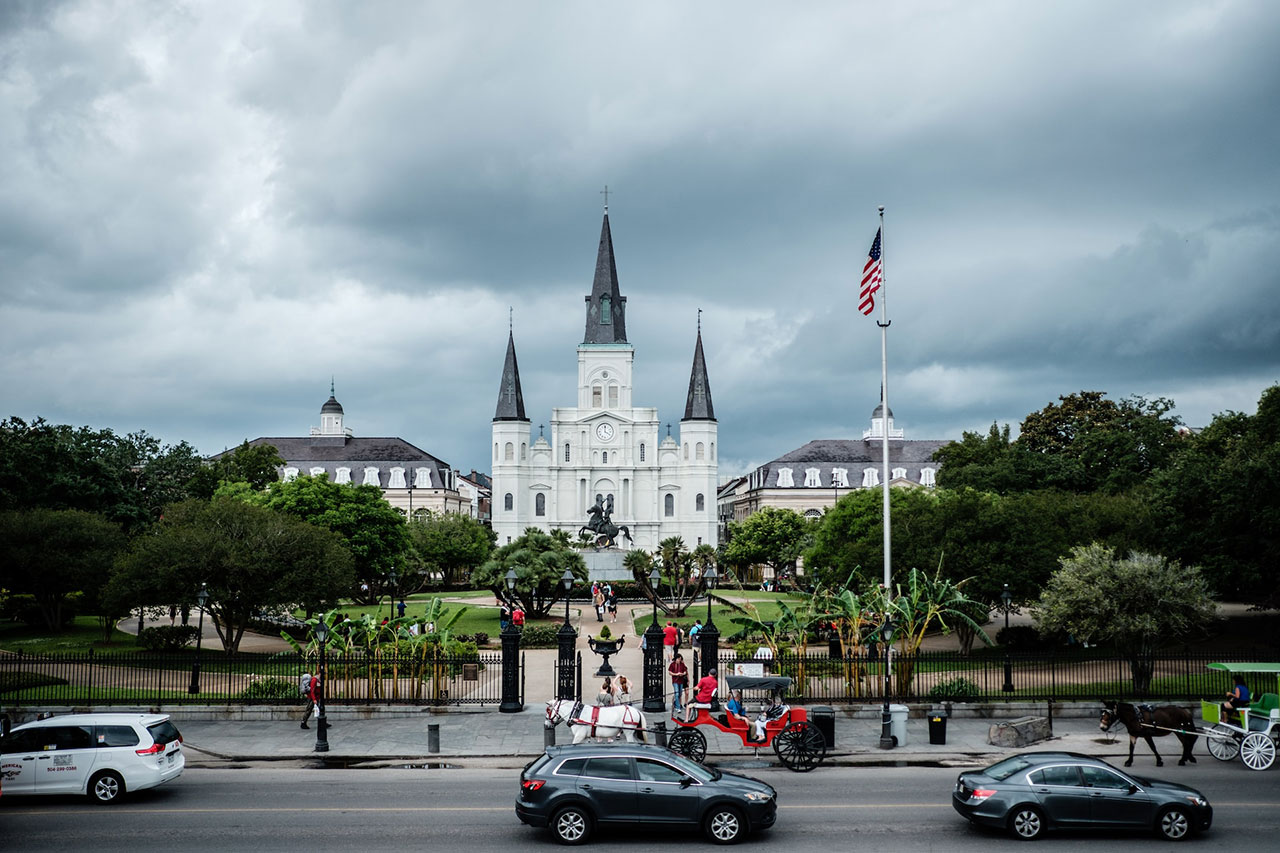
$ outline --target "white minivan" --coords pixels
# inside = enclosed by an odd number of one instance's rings
[[[0,793],[5,796],[31,794],[84,794],[101,803],[113,803],[124,793],[153,787],[180,777],[184,767],[181,736],[167,715],[129,713],[96,713],[53,717],[14,727],[9,735],[0,739]]]

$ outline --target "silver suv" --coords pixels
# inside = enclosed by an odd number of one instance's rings
[[[53,717],[15,727],[8,736],[0,738],[0,791],[4,796],[42,794],[86,794],[99,803],[112,803],[126,792],[154,787],[179,777],[185,769],[181,735],[167,715],[104,713]]]

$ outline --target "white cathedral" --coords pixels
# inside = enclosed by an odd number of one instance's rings
[[[618,548],[656,551],[661,540],[679,535],[687,548],[717,544],[717,431],[699,326],[693,356],[686,406],[677,437],[661,434],[657,410],[633,405],[633,347],[625,335],[626,298],[620,294],[607,207],[603,221],[592,292],[587,298],[584,341],[578,345],[577,404],[552,409],[549,439],[541,433],[534,439],[523,401],[513,333],[509,337],[498,402],[492,424],[492,525],[500,545],[515,540],[529,527],[567,530],[576,541],[578,530],[587,524],[589,510],[597,504],[612,508],[612,523],[629,529],[631,543],[619,534]]]

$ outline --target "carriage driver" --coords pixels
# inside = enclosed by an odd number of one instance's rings
[[[1251,701],[1251,693],[1241,674],[1233,674],[1234,685],[1232,689],[1227,695],[1227,700],[1223,703],[1223,707],[1229,717],[1233,716],[1238,711],[1250,705]]]
[[[712,699],[716,696],[718,689],[717,671],[714,667],[709,669],[706,673],[698,682],[695,689],[696,693],[693,701],[686,706],[685,722],[692,722],[697,715],[697,708],[711,708]]]

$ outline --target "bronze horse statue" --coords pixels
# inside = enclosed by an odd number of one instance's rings
[[[1151,738],[1175,734],[1182,745],[1182,755],[1178,763],[1182,767],[1186,762],[1197,763],[1192,752],[1197,736],[1192,714],[1185,709],[1174,705],[1150,706],[1139,706],[1126,702],[1104,700],[1100,720],[1100,729],[1104,732],[1108,731],[1118,722],[1125,724],[1129,737],[1129,756],[1124,766],[1129,767],[1133,765],[1135,743],[1139,737],[1144,739],[1155,756],[1157,766],[1163,766],[1163,761]]]
[[[613,524],[611,518],[613,506],[612,496],[609,496],[607,507],[598,497],[597,503],[588,509],[589,520],[587,524],[579,530],[579,536],[591,538],[596,548],[611,547],[617,544],[617,537],[619,533],[629,542],[633,541],[627,526]]]

